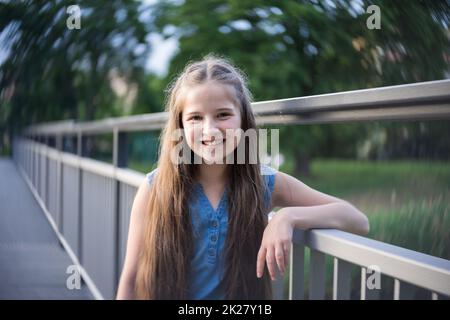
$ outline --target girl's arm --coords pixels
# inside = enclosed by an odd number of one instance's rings
[[[348,202],[343,200],[323,193],[313,189],[297,179],[287,174],[277,171],[274,190],[272,197],[272,207],[283,207],[275,215],[265,229],[257,260],[257,277],[263,276],[262,275],[266,261],[271,279],[275,280],[275,262],[283,276],[287,263],[288,265],[289,252],[294,228],[306,229],[319,228],[332,228],[362,235],[368,234],[369,228],[368,218],[360,211]]]
[[[287,174],[277,171],[272,199],[272,207],[290,207],[288,208],[283,208],[283,211],[278,213],[288,212],[290,217],[295,228],[305,229],[318,228],[332,228],[362,235],[368,234],[369,228],[368,217],[348,202],[339,198],[326,194],[311,188],[299,180]]]
[[[133,203],[130,219],[126,253],[123,270],[120,279],[116,299],[135,299],[135,280],[137,271],[139,255],[143,241],[143,231],[142,227],[144,223],[144,216],[149,194],[149,190],[148,182],[145,180],[141,185],[138,190]]]

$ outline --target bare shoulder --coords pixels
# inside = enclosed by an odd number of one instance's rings
[[[275,181],[274,190],[272,198],[273,204],[272,202],[273,207],[311,206],[320,205],[336,202],[342,202],[343,200],[319,191],[312,188],[296,178],[286,173],[277,170]]]

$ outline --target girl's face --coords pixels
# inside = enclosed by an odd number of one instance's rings
[[[192,87],[187,92],[184,103],[182,114],[182,122],[187,143],[193,152],[202,158],[207,164],[216,163],[225,163],[226,156],[234,151],[238,144],[240,135],[235,133],[241,128],[241,115],[239,106],[235,102],[235,92],[233,87],[215,82],[209,81],[206,83]]]

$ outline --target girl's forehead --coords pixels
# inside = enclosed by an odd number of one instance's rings
[[[198,111],[205,111],[212,109],[227,107],[239,110],[235,89],[230,85],[222,84],[210,81],[203,84],[196,85],[189,88],[186,92],[183,107],[183,112]]]

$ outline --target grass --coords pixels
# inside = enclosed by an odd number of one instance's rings
[[[317,160],[311,163],[311,177],[298,177],[306,183],[309,183],[321,191],[339,196],[359,195],[368,192],[381,191],[400,189],[409,189],[422,190],[429,187],[432,191],[450,188],[450,163],[440,162],[383,161],[377,162],[338,160]]]
[[[450,259],[450,216],[449,211],[450,189],[450,163],[436,162],[410,162],[405,161],[383,162],[367,162],[332,160],[319,160],[312,163],[311,170],[311,177],[300,179],[312,187],[323,192],[339,197],[351,202],[368,216],[371,224],[371,231],[368,237],[440,257]]]

